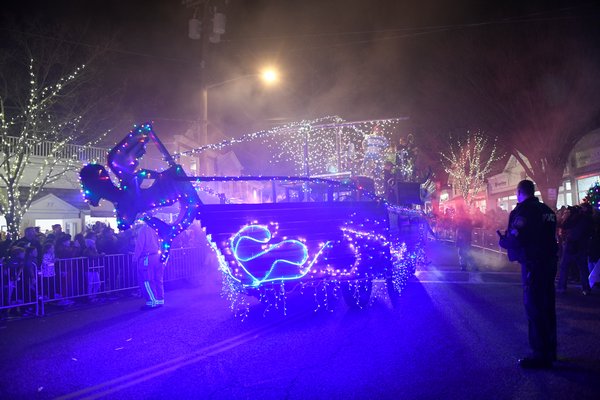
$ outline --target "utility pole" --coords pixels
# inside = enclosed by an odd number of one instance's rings
[[[209,21],[210,23],[210,0],[205,0],[203,3],[203,7],[201,27],[200,66],[199,77],[201,89],[201,110],[200,117],[201,123],[198,141],[199,146],[208,144],[208,106],[206,73],[206,61],[208,49]]]
[[[195,40],[200,40],[200,48],[199,52],[200,60],[200,68],[199,72],[200,90],[201,95],[200,102],[200,128],[198,132],[197,141],[199,146],[208,144],[208,96],[207,63],[209,46],[209,42],[214,43],[220,43],[220,35],[225,34],[225,15],[218,12],[216,4],[219,0],[182,0],[182,3],[188,8],[194,8],[194,13],[193,17],[189,22],[189,38]]]

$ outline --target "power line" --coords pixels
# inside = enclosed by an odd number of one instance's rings
[[[500,22],[502,21],[492,22],[461,24],[444,26],[434,29],[425,30],[418,32],[378,37],[367,38],[363,39],[319,46],[308,46],[296,49],[287,49],[283,52],[295,52],[309,50],[325,49],[378,42],[389,40],[401,39],[421,36],[450,31],[454,31],[462,29],[479,27],[492,25],[496,25],[519,22],[535,22],[543,20],[525,20],[521,21]],[[552,19],[544,19],[543,21],[573,19],[573,17],[559,17]]]
[[[62,38],[30,32],[6,28],[0,28],[1,29],[8,32],[17,33],[26,36],[51,40],[67,44],[69,44],[96,49],[101,48],[108,52],[111,52],[119,54],[129,55],[141,57],[161,59],[167,61],[175,61],[187,64],[200,64],[192,59],[163,56],[155,54],[116,48],[114,47],[107,47],[96,44]]]
[[[547,10],[524,15],[479,22],[438,25],[415,27],[407,27],[383,29],[355,31],[335,32],[323,32],[292,35],[258,36],[255,37],[224,39],[225,42],[244,41],[270,40],[283,39],[297,39],[327,37],[338,36],[347,36],[371,34],[378,34],[404,32],[413,32],[416,36],[426,32],[435,33],[443,30],[469,28],[491,25],[532,22],[546,22],[558,20],[573,19],[581,18],[581,16],[574,15],[547,17],[532,17],[538,15],[568,11],[583,7],[581,6],[566,7],[555,10]],[[583,17],[588,18],[595,16],[592,14],[587,14]],[[597,3],[589,3],[588,5],[595,4]]]
[[[222,42],[232,43],[265,40],[298,39],[375,34],[400,33],[387,36],[365,38],[317,46],[310,46],[293,49],[288,48],[283,52],[295,52],[307,50],[323,49],[364,44],[388,40],[409,38],[449,31],[482,27],[487,26],[525,23],[546,22],[565,20],[582,19],[580,15],[572,15],[540,18],[532,16],[550,13],[569,11],[583,6],[566,7],[561,9],[543,11],[521,16],[479,22],[415,27],[407,27],[373,30],[355,31],[310,33],[294,35],[261,36],[245,38],[222,39]],[[198,62],[192,58],[185,58],[164,56],[153,53],[142,52],[112,47],[102,47],[106,51],[124,55],[158,59],[197,66]],[[47,39],[69,44],[92,48],[100,48],[100,45],[82,41],[60,38],[42,34],[6,28],[0,28],[6,31],[33,37]],[[587,14],[582,18],[595,18],[597,14]]]

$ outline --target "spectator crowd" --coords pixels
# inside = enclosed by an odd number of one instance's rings
[[[572,281],[580,282],[583,295],[589,295],[591,291],[588,276],[599,265],[600,253],[600,210],[593,208],[588,202],[575,206],[563,207],[557,211],[558,238],[560,253],[559,275],[557,287],[557,293],[564,293],[567,289],[567,282]]]
[[[588,278],[596,266],[600,269],[600,210],[593,208],[589,203],[584,203],[574,206],[563,206],[557,212],[557,239],[559,246],[559,264],[557,280],[557,293],[565,293],[569,282],[581,284],[582,295],[589,295],[591,291]],[[470,237],[475,227],[481,229],[491,237],[496,237],[492,233],[498,230],[505,231],[508,218],[508,212],[500,209],[491,210],[484,214],[476,207],[471,211],[460,206],[456,208],[446,208],[443,214],[434,217],[434,224],[437,237],[449,239],[455,241],[459,250],[459,256],[461,269],[466,269],[468,264],[471,260],[464,248],[471,245]]]
[[[487,231],[494,232],[499,229],[506,229],[509,213],[501,208],[491,209],[485,213],[481,212],[479,208],[473,207],[470,209],[466,206],[454,208],[448,207],[443,212],[434,216],[434,223],[436,232],[439,237],[454,239],[455,234],[458,226],[462,224],[467,220],[473,228],[478,228]]]

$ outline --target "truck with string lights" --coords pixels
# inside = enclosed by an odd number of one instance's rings
[[[292,183],[313,194],[300,202],[299,197],[278,196],[274,193],[272,202],[253,204],[204,204],[200,206],[198,217],[218,258],[220,267],[225,276],[226,290],[233,295],[240,293],[252,295],[267,303],[271,302],[293,291],[310,292],[323,302],[329,302],[341,295],[351,307],[365,307],[370,301],[373,279],[384,281],[390,297],[396,299],[408,275],[413,268],[405,246],[393,241],[390,232],[387,202],[377,197],[369,198],[351,182],[340,182],[316,178],[286,177],[213,177],[200,180],[265,180],[271,182],[275,193],[280,187],[287,188]],[[321,198],[315,198],[312,186],[327,187]]]
[[[384,282],[393,301],[397,298],[407,278],[414,270],[414,256],[407,254],[405,244],[393,240],[390,231],[388,204],[382,199],[363,190],[350,180],[340,181],[317,178],[271,176],[251,177],[189,177],[174,160],[147,123],[136,128],[109,152],[107,165],[118,179],[118,185],[114,184],[104,166],[93,164],[85,165],[80,174],[84,196],[94,207],[103,198],[114,203],[119,229],[128,229],[139,216],[157,232],[161,240],[161,260],[167,259],[172,240],[195,220],[199,220],[219,261],[219,266],[224,278],[224,291],[234,304],[240,304],[240,296],[254,296],[270,306],[276,304],[295,291],[312,292],[322,305],[326,305],[341,295],[351,307],[364,307],[369,304],[374,279]],[[203,204],[197,194],[195,184],[210,181],[239,181],[256,180],[271,182],[272,191],[270,201],[256,204]],[[150,141],[155,143],[169,165],[165,171],[160,172],[138,169],[139,159],[143,156]],[[153,209],[178,203],[180,215],[172,222],[163,221],[147,213]],[[147,179],[154,181],[150,186],[141,184]]]

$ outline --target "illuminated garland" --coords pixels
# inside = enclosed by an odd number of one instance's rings
[[[270,251],[270,247],[264,245],[270,243],[277,233],[271,235],[269,227],[273,227],[277,231],[277,223],[273,222],[268,225],[257,225],[255,221],[248,223],[232,236],[228,242],[218,246],[211,235],[207,236],[219,262],[219,268],[223,275],[223,284],[222,295],[229,300],[231,308],[235,315],[244,318],[248,315],[250,304],[246,295],[253,293],[265,307],[264,313],[274,310],[279,310],[286,314],[286,298],[298,288],[303,295],[311,291],[316,306],[315,311],[322,309],[331,311],[341,292],[348,291],[354,298],[358,307],[363,307],[381,296],[381,290],[385,289],[389,293],[395,293],[396,297],[400,295],[409,277],[414,274],[417,264],[422,262],[422,242],[417,243],[413,251],[408,253],[406,243],[392,243],[387,236],[387,228],[382,229],[384,233],[377,233],[365,228],[366,225],[377,227],[380,221],[372,220],[356,221],[350,219],[341,229],[344,239],[321,247],[320,253],[327,247],[332,248],[346,242],[355,253],[355,263],[347,268],[332,268],[327,264],[327,256],[323,259],[324,264],[315,265],[317,255],[310,266],[300,274],[271,280],[256,278],[240,261],[257,258]],[[251,257],[239,256],[240,240],[250,232],[253,238],[251,246],[261,244],[254,249],[248,250]],[[383,289],[374,292],[367,304],[363,303],[367,288],[364,283],[375,281],[383,281]],[[303,265],[307,258],[308,250],[300,257]],[[251,276],[250,280],[244,280],[243,276]],[[297,243],[304,243],[304,239],[299,239]],[[226,261],[233,255],[234,261]],[[291,240],[285,237],[283,243]],[[380,268],[384,263],[388,266]],[[227,258],[222,252],[227,252]]]
[[[260,286],[260,290],[255,291],[260,303],[265,305],[264,313],[274,310],[279,310],[286,315],[286,298],[298,289],[301,295],[312,294],[316,312],[320,310],[332,311],[345,285],[352,291],[356,301],[356,306],[362,308],[361,299],[361,291],[366,289],[362,283],[367,280],[383,282],[382,288],[388,293],[384,294],[375,290],[369,300],[368,305],[379,299],[383,299],[393,293],[400,296],[410,276],[414,274],[420,249],[418,247],[412,252],[408,252],[406,243],[390,244],[391,262],[391,270],[386,280],[383,275],[367,273],[363,276],[350,278],[352,271],[340,271],[332,273],[329,269],[329,276],[324,279],[312,279],[289,282],[296,284],[291,289],[287,289],[287,285],[282,281],[276,281]],[[221,295],[229,301],[230,307],[235,316],[245,319],[249,314],[251,304],[248,297],[248,293],[242,284],[229,273],[229,266],[219,249],[208,234],[209,242],[218,259],[223,279]]]
[[[278,224],[274,223],[270,225],[276,229],[272,235],[269,227],[262,225],[257,225],[253,223],[243,227],[230,239],[230,248],[237,263],[235,270],[229,269],[229,273],[235,280],[247,282],[242,285],[256,287],[266,282],[292,280],[300,279],[307,274],[329,243],[322,244],[311,262],[304,266],[309,257],[309,252],[304,240],[286,239],[272,245],[271,240],[276,236]],[[283,253],[283,258],[277,258],[266,271],[262,277],[256,275],[256,269],[252,270],[252,264],[260,263],[266,256],[276,252]],[[241,276],[238,279],[235,275]]]
[[[194,187],[195,189],[208,194],[212,196],[219,197],[220,201],[226,204],[230,204],[231,200],[227,198],[225,194],[223,193],[218,192],[213,189],[206,186],[201,186],[195,183]]]
[[[394,130],[398,128],[398,123],[407,118],[401,118],[348,122],[337,116],[327,116],[312,120],[304,120],[261,131],[243,135],[238,138],[228,139],[215,144],[208,144],[189,151],[174,154],[174,158],[196,155],[207,150],[219,150],[236,144],[253,141],[258,141],[264,145],[273,152],[273,159],[269,161],[276,165],[291,163],[294,175],[303,175],[308,171],[310,175],[314,175],[344,171],[360,172],[361,163],[358,159],[363,140],[377,126],[381,135],[390,139]]]
[[[338,119],[338,117],[324,117],[313,120],[305,120],[284,125],[265,130],[242,135],[238,138],[227,139],[215,144],[209,144],[201,146],[195,149],[173,154],[173,158],[177,159],[183,156],[193,156],[198,154],[207,150],[219,150],[236,144],[243,143],[271,136],[288,134],[302,128],[303,127]]]

